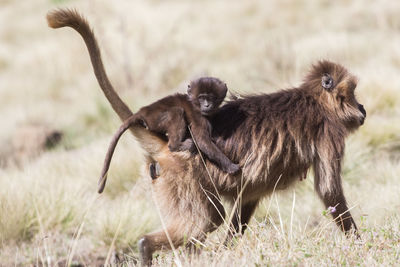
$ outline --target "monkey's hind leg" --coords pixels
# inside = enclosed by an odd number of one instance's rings
[[[169,110],[167,115],[162,122],[159,127],[165,128],[168,134],[168,147],[172,152],[190,150],[194,144],[191,139],[186,139],[184,142],[184,139],[187,133],[187,124],[184,113],[184,109],[180,107],[173,107]]]
[[[167,171],[171,169],[164,168],[160,161],[163,172],[159,178],[152,180],[152,184],[155,203],[158,208],[163,224],[163,230],[145,235],[139,240],[138,245],[142,265],[151,265],[152,255],[156,250],[177,248],[182,245],[187,241],[187,247],[193,249],[199,240],[201,243],[206,237],[207,233],[214,231],[223,223],[225,215],[225,211],[220,199],[216,197],[212,189],[207,189],[205,193],[199,185],[198,180],[189,174],[185,179],[179,179]],[[178,184],[183,187],[177,187]]]
[[[205,222],[200,219],[200,224],[194,223],[182,219],[178,222],[166,227],[166,230],[157,231],[143,236],[138,242],[138,246],[140,257],[140,262],[142,266],[151,266],[152,262],[152,254],[156,251],[165,249],[169,250],[177,248],[185,243],[185,245],[189,252],[193,252],[196,251],[195,243],[204,241],[207,233],[214,231],[220,224],[220,220],[204,224],[203,223]]]

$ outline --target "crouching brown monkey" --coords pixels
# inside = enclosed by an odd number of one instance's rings
[[[182,173],[177,173],[177,165],[160,159],[161,176],[151,182],[157,201],[167,218],[173,213],[170,224],[162,231],[146,235],[138,242],[143,263],[150,264],[152,260],[152,253],[161,248],[168,248],[182,244],[183,237],[191,236],[196,240],[202,240],[205,233],[214,229],[221,223],[222,209],[217,205],[219,198],[200,203],[202,195],[212,196],[214,192],[232,202],[237,201],[240,197],[239,205],[235,206],[235,213],[230,223],[230,230],[228,240],[235,234],[244,232],[260,200],[275,190],[282,190],[303,178],[308,169],[312,168],[314,172],[314,188],[326,207],[336,207],[332,211],[333,220],[347,234],[357,230],[356,224],[348,208],[342,186],[341,169],[345,148],[345,138],[363,124],[366,117],[366,110],[356,99],[354,92],[357,85],[357,79],[342,66],[328,61],[320,61],[314,65],[299,87],[279,91],[275,93],[247,96],[227,103],[218,110],[211,120],[213,128],[212,135],[216,143],[227,156],[242,165],[242,175],[225,175],[217,168],[211,164],[205,163],[211,177],[207,175],[198,156],[187,159],[178,160],[179,156],[171,154],[171,158],[179,162],[185,162]],[[190,182],[193,178],[201,184],[201,189],[196,189],[195,184]],[[167,233],[172,238],[169,244]],[[198,219],[197,224],[191,221]],[[180,228],[183,224],[186,228]]]
[[[177,151],[194,150],[194,144],[188,133],[187,125],[190,125],[192,135],[199,149],[203,153],[220,168],[224,171],[233,174],[239,171],[239,165],[232,163],[211,140],[211,126],[208,118],[215,113],[226,96],[227,90],[226,84],[217,78],[211,77],[204,77],[191,81],[186,94],[175,94],[161,99],[149,105],[142,108],[135,114],[126,120],[114,135],[108,149],[99,181],[99,187],[98,192],[101,193],[104,189],[111,160],[116,146],[119,139],[125,131],[135,124],[141,124],[149,130],[158,134],[168,136],[168,147],[172,152]],[[156,167],[159,163],[151,163],[149,167],[150,169],[150,175],[153,179],[160,175]]]
[[[142,264],[151,264],[153,252],[160,249],[168,249],[182,245],[185,240],[204,240],[206,234],[218,228],[226,215],[219,198],[223,197],[232,202],[240,198],[230,225],[232,233],[244,231],[261,199],[274,191],[284,189],[298,180],[311,166],[314,172],[314,188],[326,207],[337,207],[332,212],[333,219],[342,230],[347,233],[357,229],[347,205],[342,186],[341,169],[346,137],[362,125],[366,117],[366,110],[357,100],[354,93],[358,80],[342,66],[329,61],[323,60],[313,65],[302,83],[297,87],[266,94],[247,96],[237,100],[230,101],[219,109],[211,120],[213,139],[222,152],[242,166],[241,175],[228,175],[215,165],[206,160],[205,167],[199,154],[194,155],[184,152],[171,152],[165,139],[139,125],[132,125],[131,131],[146,152],[146,163],[159,162],[161,169],[160,177],[152,181],[151,186],[156,203],[161,213],[165,227],[159,231],[144,235],[139,241],[140,260]],[[88,24],[76,11],[66,10],[57,10],[48,14],[49,25],[54,28],[69,26],[79,32],[87,45],[96,77],[107,99],[123,122],[133,114],[114,90],[104,70],[98,45]]]

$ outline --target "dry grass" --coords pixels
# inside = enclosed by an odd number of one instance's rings
[[[190,255],[178,249],[179,259],[169,252],[158,254],[157,261],[160,265],[220,266],[331,265],[391,266],[400,261],[400,187],[399,183],[400,165],[400,33],[400,2],[364,0],[314,1],[155,1],[98,0],[88,1],[56,0],[16,1],[0,0],[0,103],[1,123],[0,140],[4,148],[19,125],[32,122],[40,122],[62,130],[65,135],[62,144],[21,168],[8,167],[0,170],[0,266],[73,264],[96,265],[106,262],[107,253],[115,251],[124,256],[129,265],[133,265],[137,256],[136,242],[139,236],[160,226],[148,186],[141,176],[142,157],[138,144],[130,137],[125,137],[116,154],[106,192],[99,197],[96,193],[96,182],[110,136],[119,123],[98,87],[93,75],[86,50],[80,37],[70,29],[52,30],[46,26],[45,13],[56,6],[76,7],[89,18],[99,38],[110,77],[127,103],[134,110],[163,96],[184,88],[185,83],[193,77],[205,74],[214,75],[226,81],[231,90],[238,92],[268,92],[298,84],[310,64],[321,58],[327,58],[342,63],[359,77],[358,98],[365,105],[368,115],[365,125],[348,139],[343,175],[345,192],[362,234],[362,242],[345,238],[330,221],[313,190],[313,184],[311,176],[291,190],[265,200],[259,208],[249,230],[230,248],[221,247],[222,230],[211,235],[200,255]]]

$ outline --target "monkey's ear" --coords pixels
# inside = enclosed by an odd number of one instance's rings
[[[328,74],[327,73],[323,75],[321,79],[321,83],[322,87],[328,90],[329,91],[331,91],[334,86],[334,81],[332,77]]]
[[[190,96],[192,96],[192,88],[190,84],[189,83],[187,90],[187,94]]]

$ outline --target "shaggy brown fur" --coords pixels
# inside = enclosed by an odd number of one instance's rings
[[[220,201],[220,196],[234,202],[241,195],[240,205],[236,205],[236,214],[231,223],[233,231],[244,230],[261,198],[271,193],[274,188],[285,189],[300,177],[313,165],[315,189],[326,206],[337,207],[331,214],[342,231],[348,232],[356,226],[347,206],[341,183],[341,165],[347,135],[363,124],[366,114],[362,105],[358,103],[354,95],[357,79],[342,66],[328,61],[321,61],[313,66],[303,82],[299,87],[268,94],[255,95],[232,101],[223,106],[212,119],[213,131],[212,135],[223,152],[242,166],[242,175],[228,175],[207,161],[205,167],[199,155],[192,156],[186,152],[170,152],[166,142],[142,127],[135,126],[130,129],[147,152],[147,163],[158,162],[161,168],[161,177],[152,181],[152,188],[157,205],[162,214],[166,228],[161,231],[145,235],[139,242],[141,260],[143,264],[151,264],[152,253],[158,249],[181,245],[185,239],[203,240],[207,232],[213,231],[222,223],[225,213]],[[132,114],[118,97],[107,80],[93,35],[86,23],[76,12],[60,10],[49,14],[48,19],[51,26],[76,26],[88,45],[95,71],[101,86],[117,114],[124,120]],[[206,166],[211,176],[207,176]]]
[[[118,141],[124,132],[132,126],[137,124],[145,126],[148,130],[159,134],[162,136],[168,135],[168,146],[171,152],[177,151],[194,150],[195,146],[188,132],[187,126],[190,125],[194,140],[201,151],[212,161],[224,171],[228,173],[233,174],[240,170],[239,165],[232,163],[211,140],[211,125],[208,118],[214,114],[226,96],[227,89],[226,84],[217,78],[209,77],[203,77],[196,80],[192,81],[188,87],[188,94],[176,94],[168,96],[140,109],[138,112],[125,121],[114,135],[108,149],[99,181],[99,187],[98,192],[101,193],[104,189],[111,160]],[[150,174],[153,179],[160,175],[155,170],[154,164],[150,164]]]

